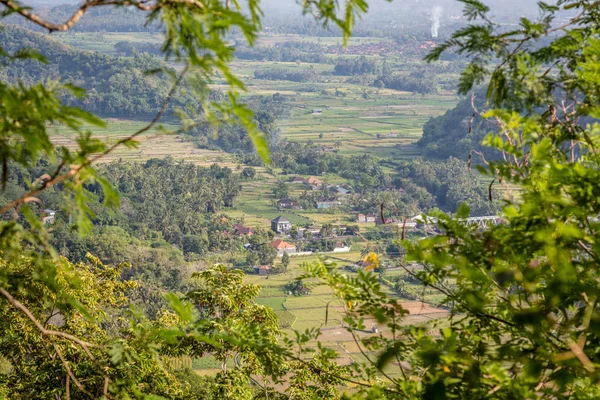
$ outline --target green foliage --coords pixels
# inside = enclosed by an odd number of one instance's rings
[[[216,398],[247,398],[253,395],[248,383],[250,373],[261,372],[279,374],[282,358],[272,351],[278,324],[272,311],[253,302],[259,288],[241,284],[241,274],[218,267],[199,274],[200,287],[183,300],[174,295],[166,296],[174,312],[161,312],[155,321],[134,310],[124,314],[120,308],[130,304],[124,294],[134,284],[119,279],[125,266],[109,267],[90,255],[87,262],[72,264],[58,255],[41,220],[45,191],[54,187],[59,191],[48,195],[72,218],[79,233],[88,233],[98,215],[95,202],[100,197],[106,207],[118,208],[119,202],[111,183],[126,184],[99,176],[93,164],[120,146],[137,147],[136,137],[155,126],[166,113],[172,99],[184,81],[195,102],[176,109],[185,130],[200,122],[216,125],[220,122],[242,124],[262,161],[269,162],[268,140],[260,124],[269,124],[267,116],[254,117],[250,109],[239,102],[239,93],[245,86],[228,68],[234,53],[228,37],[234,31],[240,32],[251,46],[261,27],[260,1],[204,1],[110,2],[124,15],[130,12],[124,5],[146,11],[142,18],[165,33],[161,53],[173,61],[187,63],[179,74],[164,69],[163,75],[172,79],[171,88],[154,94],[155,104],[144,104],[144,98],[119,99],[120,92],[132,97],[144,90],[157,90],[146,83],[160,82],[143,75],[138,67],[155,61],[147,56],[111,66],[120,71],[96,70],[115,60],[100,55],[71,51],[34,34],[31,42],[24,41],[25,31],[3,29],[1,56],[10,67],[2,70],[0,89],[0,160],[2,164],[2,186],[5,190],[11,170],[19,166],[37,169],[33,179],[25,179],[25,173],[3,193],[0,215],[10,212],[13,218],[0,224],[0,305],[3,317],[0,327],[0,353],[13,369],[4,368],[0,380],[0,395],[21,398],[190,398],[192,389],[199,391],[196,381],[175,378],[162,361],[163,355],[212,352],[222,361],[239,353],[245,366],[216,377]],[[158,106],[148,125],[109,145],[93,137],[92,132],[83,129],[84,123],[102,127],[103,123],[89,113],[66,104],[64,100],[79,98],[89,110],[100,98],[95,86],[110,82],[106,107],[116,113],[121,105]],[[140,176],[139,188],[118,188],[133,198],[137,190],[155,184],[141,206],[156,214],[194,203],[199,212],[215,210],[221,205],[187,201],[198,195],[173,177],[181,173],[193,184],[202,178],[199,169],[181,166],[176,172],[151,182]],[[87,2],[57,25],[44,19],[17,1],[3,2],[2,18],[18,15],[50,32],[71,29],[85,13],[105,2]],[[305,3],[305,10],[319,11],[317,20],[339,24],[347,40],[355,17],[366,10],[366,2],[351,0],[341,17],[336,2]],[[110,227],[93,243],[106,259],[120,256],[132,241],[124,230]],[[77,133],[74,148],[58,147],[50,141],[50,126],[63,123]],[[160,185],[182,184],[181,204],[159,203]],[[219,75],[229,86],[223,98],[207,97],[207,87]],[[83,90],[76,87],[77,81],[89,79],[91,70],[100,78],[91,86],[87,105]],[[117,181],[121,172],[136,173],[107,166],[106,173]],[[223,176],[227,191],[239,189],[234,179]],[[218,203],[230,204],[236,193],[213,199]],[[50,78],[77,79],[60,85],[46,80]],[[198,226],[192,221],[176,221],[186,229]],[[47,57],[21,46],[38,47]],[[65,251],[82,250],[78,244]],[[47,58],[49,66],[39,67]],[[52,162],[39,164],[41,158]],[[151,162],[143,168],[153,169]]]
[[[600,343],[596,327],[598,286],[598,186],[600,127],[597,122],[582,125],[579,119],[592,115],[598,89],[597,68],[590,68],[590,63],[596,63],[594,28],[598,21],[597,2],[559,2],[562,8],[579,8],[579,14],[559,29],[550,28],[556,8],[541,5],[541,19],[538,23],[522,19],[520,31],[496,33],[486,15],[487,7],[475,0],[467,0],[465,14],[472,19],[484,18],[485,25],[466,28],[456,33],[450,43],[475,59],[463,77],[466,90],[489,73],[477,70],[490,54],[501,59],[490,80],[489,101],[501,108],[487,113],[484,118],[495,118],[499,124],[499,133],[489,135],[483,142],[503,154],[502,159],[485,163],[479,171],[520,188],[520,198],[504,201],[503,211],[504,223],[481,230],[467,226],[460,221],[470,212],[467,206],[460,206],[456,219],[436,212],[440,234],[415,242],[406,240],[401,243],[407,250],[407,258],[398,261],[414,279],[439,292],[451,313],[448,326],[439,328],[436,336],[429,335],[431,327],[403,327],[398,322],[406,312],[395,301],[382,293],[375,275],[360,271],[356,277],[345,276],[329,265],[320,263],[308,268],[308,277],[318,277],[331,287],[346,307],[346,323],[354,332],[364,328],[362,317],[370,315],[392,333],[361,340],[366,353],[377,354],[366,363],[378,371],[384,383],[370,385],[359,395],[384,398],[593,398],[598,396],[598,347]],[[537,37],[557,32],[550,47],[528,47]],[[388,375],[392,367],[399,375]],[[531,112],[539,107],[543,113]],[[415,263],[423,269],[411,268]]]
[[[288,253],[286,252],[284,252],[282,256],[281,262],[283,267],[284,271],[287,271],[287,269],[290,263],[291,259]]]
[[[279,181],[273,189],[273,194],[276,198],[280,199],[284,199],[288,197],[289,195],[289,190],[288,186],[285,182]]]
[[[197,288],[187,293],[186,299],[195,305],[200,315],[203,319],[200,332],[215,339],[216,344],[192,344],[190,351],[192,356],[201,356],[208,353],[214,355],[217,360],[221,361],[224,370],[228,359],[238,356],[245,362],[250,369],[259,370],[259,357],[251,351],[245,350],[243,344],[238,344],[234,341],[220,340],[215,335],[222,333],[238,333],[243,336],[245,330],[253,328],[252,337],[260,336],[262,342],[275,343],[276,337],[279,333],[279,328],[276,316],[271,308],[255,303],[256,298],[260,290],[260,286],[242,283],[243,272],[236,270],[228,270],[223,266],[216,266],[208,270],[203,271],[194,275],[197,280]],[[181,305],[174,309],[178,316],[183,322],[189,322],[193,319],[190,309]],[[181,304],[178,299],[174,298],[172,303]],[[185,311],[177,312],[178,308]]]
[[[163,356],[212,355],[222,362],[222,372],[207,384],[211,398],[252,398],[255,394],[248,384],[254,376],[270,376],[274,384],[284,377],[290,382],[285,395],[296,398],[337,398],[340,385],[355,385],[345,398],[598,398],[600,335],[598,329],[598,234],[600,159],[600,125],[595,121],[582,125],[581,118],[598,117],[600,47],[595,28],[599,22],[596,1],[559,1],[561,8],[580,12],[561,28],[552,28],[557,8],[540,4],[540,21],[521,19],[519,29],[505,32],[487,16],[488,8],[477,0],[463,0],[467,19],[483,21],[460,30],[428,58],[434,60],[452,46],[472,60],[461,77],[460,90],[466,92],[489,77],[488,101],[496,108],[482,116],[495,119],[500,129],[483,140],[504,156],[480,165],[479,171],[520,189],[519,197],[503,201],[503,223],[483,230],[462,223],[470,211],[467,205],[458,206],[456,218],[436,212],[439,234],[419,241],[397,243],[407,250],[407,258],[398,262],[414,279],[439,292],[452,317],[431,336],[432,326],[404,326],[405,308],[382,287],[380,277],[363,269],[352,275],[325,261],[308,266],[304,278],[318,279],[330,287],[344,316],[344,324],[365,358],[347,367],[336,365],[337,352],[322,345],[308,345],[320,335],[317,328],[277,342],[278,324],[273,310],[255,303],[260,288],[242,282],[243,274],[220,265],[195,273],[196,286],[184,296],[169,293],[166,297],[172,311],[161,311],[153,321],[132,309],[127,315],[119,309],[129,303],[125,295],[135,284],[117,279],[125,266],[111,267],[90,256],[87,263],[73,264],[57,255],[36,211],[41,200],[35,197],[51,186],[60,184],[62,200],[76,213],[77,226],[85,229],[96,216],[89,188],[112,207],[118,204],[109,184],[91,166],[101,152],[112,151],[83,131],[76,151],[61,150],[57,168],[38,182],[25,181],[28,193],[14,191],[1,212],[12,211],[20,218],[0,225],[0,305],[3,317],[0,327],[0,354],[11,364],[0,377],[0,393],[25,397],[67,397],[67,390],[77,397],[154,398],[184,398],[203,393],[197,380],[181,375],[176,378],[161,360]],[[237,101],[243,86],[227,67],[234,54],[226,35],[237,28],[251,45],[260,27],[259,2],[215,1],[138,3],[138,8],[150,7],[149,20],[163,25],[167,36],[162,51],[178,60],[187,59],[202,84],[209,84],[218,72],[230,85],[226,103],[206,103],[202,111],[207,122],[237,121],[244,125],[263,160],[270,158],[266,140],[250,110]],[[55,157],[54,146],[48,140],[47,123],[62,119],[77,129],[91,116],[63,106],[57,94],[44,87],[6,86],[2,89],[4,137],[5,183],[12,163],[33,166],[41,156]],[[309,145],[295,159],[283,154],[274,158],[288,169],[345,170],[354,174],[358,191],[391,184],[391,178],[370,158],[314,160]],[[424,162],[398,172],[417,179],[423,173],[425,185],[445,193],[445,202],[457,206],[466,194],[480,196],[480,190],[465,190],[473,181],[451,161],[446,175]],[[314,12],[319,21],[339,25],[346,40],[356,18],[368,8],[364,0],[302,2],[305,12]],[[118,257],[128,245],[126,232],[110,228],[97,246],[110,257]],[[450,173],[464,177],[454,191],[443,186]],[[380,334],[364,335],[367,317],[383,328]],[[367,269],[382,267],[376,253],[366,256]],[[34,127],[35,143],[27,137],[21,119]],[[182,168],[187,178],[193,181],[201,172],[191,167]],[[250,248],[271,249],[260,236]],[[551,45],[527,46],[542,37],[550,38]],[[185,188],[173,175],[159,175],[163,181],[171,180]],[[234,370],[227,370],[228,359],[236,362]],[[30,15],[15,4],[12,11]],[[155,186],[174,189],[156,179]],[[33,102],[33,115],[23,110]],[[198,245],[187,235],[187,246]],[[121,143],[132,144],[135,134]],[[420,268],[409,268],[408,262],[419,264]]]
[[[351,75],[374,74],[377,72],[378,68],[377,63],[372,60],[367,60],[365,56],[362,56],[358,58],[339,58],[334,67],[334,73],[338,75]]]
[[[162,366],[157,354],[136,331],[127,327],[127,319],[118,310],[127,302],[126,293],[135,287],[135,282],[123,282],[118,279],[123,265],[112,267],[102,265],[100,261],[90,256],[88,264],[72,264],[62,258],[55,260],[40,260],[38,256],[24,256],[11,265],[3,261],[1,278],[3,297],[11,301],[2,303],[2,313],[5,317],[0,327],[0,352],[12,367],[12,372],[0,378],[0,394],[4,390],[17,398],[47,398],[56,396],[63,397],[66,390],[65,377],[71,373],[71,391],[76,390],[80,394],[87,393],[88,397],[101,397],[103,393],[125,398],[147,390],[158,395],[177,396],[183,392],[178,384],[171,382],[172,376]],[[5,296],[7,291],[15,292],[15,297]],[[82,387],[74,388],[79,383]]]

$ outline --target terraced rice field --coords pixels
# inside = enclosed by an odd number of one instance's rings
[[[96,51],[109,54],[117,55],[114,45],[121,41],[140,43],[151,43],[162,44],[163,40],[163,34],[156,32],[128,32],[124,33],[116,32],[70,32],[66,33],[57,33],[52,36],[70,46],[83,50],[92,51]]]
[[[163,133],[176,130],[179,125],[171,124],[162,124],[160,128],[152,129],[136,138],[139,143],[138,149],[129,149],[123,146],[117,149],[112,153],[103,158],[100,162],[124,161],[142,161],[152,158],[161,158],[169,156],[203,166],[208,166],[215,163],[233,168],[238,166],[231,155],[222,151],[216,151],[196,148],[190,142],[183,140],[179,135]],[[106,119],[107,126],[102,128],[91,126],[84,126],[84,129],[90,130],[96,138],[105,141],[109,144],[128,136],[145,126],[149,122],[114,119]],[[65,126],[56,126],[51,129],[51,139],[54,144],[72,149],[76,147],[76,134]]]
[[[419,155],[419,151],[414,144],[422,135],[422,126],[430,118],[441,114],[454,105],[454,98],[440,96],[435,99],[425,99],[404,94],[380,96],[373,100],[311,97],[305,96],[295,102],[295,106],[289,119],[280,122],[282,136],[291,141],[305,142],[309,140],[337,151],[341,154],[369,154],[380,157],[408,158]],[[323,109],[321,114],[313,114],[312,109]],[[394,137],[384,137],[390,134]]]
[[[341,302],[334,297],[330,289],[323,285],[315,286],[316,282],[312,282],[311,295],[301,296],[292,296],[284,292],[283,286],[303,273],[302,264],[316,262],[318,256],[307,256],[303,257],[293,257],[287,272],[267,277],[254,275],[246,275],[244,281],[262,286],[258,303],[271,307],[280,318],[280,326],[285,334],[292,334],[293,330],[302,331],[312,328],[320,328],[321,334],[318,341],[337,350],[340,355],[337,363],[348,364],[363,357],[359,348],[351,334],[345,328],[343,322],[345,311]],[[419,301],[403,301],[402,305],[409,313],[403,320],[404,325],[425,324],[432,326],[436,324],[444,324],[448,315],[448,311]],[[379,326],[374,319],[365,319],[365,331],[356,333],[358,337],[368,337],[373,335],[371,329],[376,326],[381,334],[386,335],[390,334],[385,326]],[[341,255],[346,261],[336,260],[338,268],[361,259],[361,252],[352,252]],[[392,270],[386,276],[395,276],[403,272]]]

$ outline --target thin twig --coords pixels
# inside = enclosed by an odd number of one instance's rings
[[[66,400],[70,400],[70,376],[71,375],[67,374],[66,379]]]
[[[87,395],[91,397],[93,397],[78,380],[73,373],[62,353],[60,349],[56,343],[51,343],[54,348],[56,353],[60,359],[68,375],[80,391]]]

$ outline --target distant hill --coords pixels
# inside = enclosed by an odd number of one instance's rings
[[[432,118],[424,125],[422,138],[417,142],[418,146],[423,148],[427,156],[438,158],[456,157],[465,160],[472,149],[483,151],[488,155],[493,157],[493,151],[480,145],[481,140],[490,132],[494,131],[496,127],[491,123],[486,121],[479,117],[475,116],[471,103],[471,97],[467,96],[454,107],[439,117]],[[483,109],[485,93],[477,93],[476,104],[479,110]]]
[[[0,80],[13,82],[20,81],[26,84],[50,80],[58,80],[71,83],[87,90],[85,99],[77,99],[69,95],[65,95],[69,104],[78,106],[104,117],[145,118],[153,116],[159,108],[171,87],[170,79],[163,73],[148,75],[145,71],[167,66],[160,58],[146,54],[130,58],[125,58],[74,49],[55,40],[45,34],[37,33],[20,27],[8,25],[0,25],[0,42],[6,51],[13,52],[22,48],[32,48],[37,50],[49,60],[48,65],[30,60],[26,60],[9,63],[6,68],[0,69]],[[172,107],[188,104],[199,108],[198,100],[189,94],[177,96],[172,103]]]

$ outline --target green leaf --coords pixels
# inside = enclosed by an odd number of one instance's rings
[[[192,304],[188,302],[183,302],[178,296],[173,293],[167,293],[165,296],[171,307],[182,321],[187,324],[192,322],[194,317],[193,308]]]

